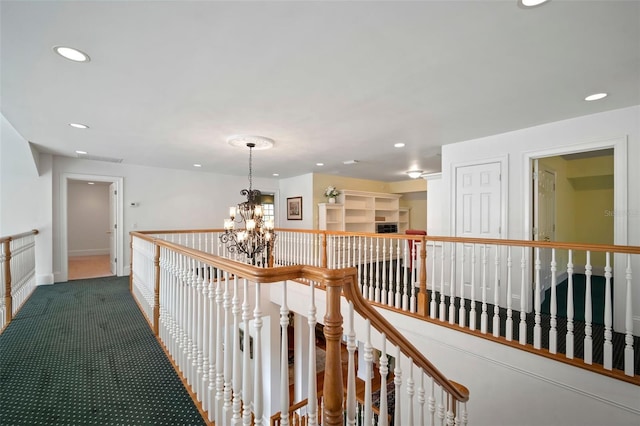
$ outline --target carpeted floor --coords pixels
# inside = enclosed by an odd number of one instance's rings
[[[0,336],[0,425],[203,425],[202,418],[143,317],[128,290],[129,277],[107,277],[38,287],[16,317]]]

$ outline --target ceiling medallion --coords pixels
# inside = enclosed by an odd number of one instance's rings
[[[259,150],[263,150],[272,148],[274,144],[274,140],[266,137],[254,135],[234,135],[227,138],[227,143],[235,147],[240,147],[244,148],[251,144],[253,145],[252,149]]]

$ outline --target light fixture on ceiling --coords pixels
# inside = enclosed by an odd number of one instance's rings
[[[421,170],[410,170],[412,171],[407,171],[406,173],[410,178],[415,179],[419,178],[422,175],[423,171]]]
[[[88,129],[89,127],[90,126],[80,123],[69,123],[69,126],[74,128],[81,129]]]
[[[595,93],[588,96],[583,100],[587,101],[594,101],[602,99],[608,96],[608,94],[603,92],[601,93]]]
[[[346,165],[353,165],[358,163],[360,161],[356,160],[347,160],[343,161],[343,164]]]
[[[272,174],[274,177],[278,177],[279,175],[279,173],[274,173]]]
[[[224,224],[225,232],[220,235],[220,240],[230,252],[245,255],[246,261],[254,265],[269,266],[276,237],[274,230],[274,220],[265,220],[261,199],[262,193],[252,187],[252,152],[256,145],[256,141],[246,142],[249,152],[249,188],[241,190],[241,195],[246,196],[248,200],[229,208],[229,218],[225,219]],[[274,141],[270,140],[270,148]],[[241,227],[236,229],[236,224]],[[230,144],[236,146],[229,140]]]
[[[394,146],[396,148],[401,148],[405,146],[405,144],[400,142],[399,143],[395,143]]]
[[[317,165],[316,166],[322,167],[323,165],[324,167],[324,163],[319,162],[315,164]]]
[[[55,46],[53,49],[56,53],[65,58],[72,61],[77,62],[89,62],[91,58],[87,54],[77,49],[69,47],[61,46]]]
[[[550,0],[520,0],[521,5],[527,8],[535,7],[541,5]]]
[[[94,185],[96,183],[92,182],[87,182],[89,186],[90,185]]]
[[[192,167],[201,168],[202,166],[203,165],[196,163],[192,165],[194,166]]]
[[[75,153],[79,155],[86,155],[87,153],[86,151],[76,150]]]

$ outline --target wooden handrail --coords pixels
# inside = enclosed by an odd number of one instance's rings
[[[0,237],[0,243],[4,243],[6,241],[16,240],[30,235],[36,235],[40,232],[36,229],[32,229],[34,230],[24,232],[22,233],[9,236]]]

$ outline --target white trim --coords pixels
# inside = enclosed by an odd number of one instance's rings
[[[36,284],[37,286],[44,285],[49,285],[54,284],[55,280],[54,278],[54,274],[40,274],[36,276]]]
[[[68,181],[73,180],[108,182],[116,184],[118,209],[117,216],[118,231],[115,233],[116,237],[116,256],[118,260],[116,270],[117,276],[124,276],[124,199],[123,194],[124,192],[123,177],[94,175],[87,174],[63,173],[60,177],[60,248],[59,246],[61,263],[59,276],[54,280],[57,282],[66,282],[68,279],[68,210],[67,206],[68,200]]]

